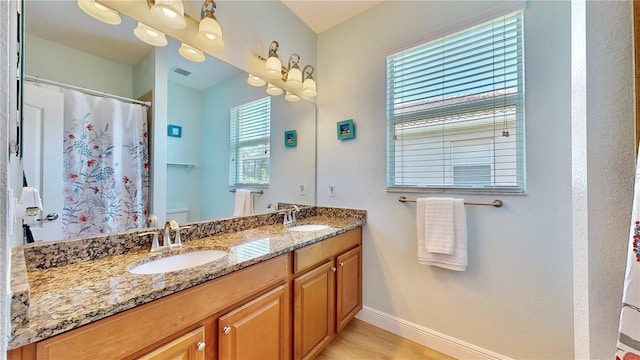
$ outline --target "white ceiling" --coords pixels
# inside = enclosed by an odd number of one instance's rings
[[[77,5],[75,0],[29,0],[24,2],[25,6],[24,16],[26,33],[90,54],[132,67],[138,63],[152,50],[152,46],[146,44],[137,39],[132,33],[137,23],[123,15],[120,26],[108,25],[95,20],[82,12]],[[314,32],[319,33],[355,16],[382,2],[369,0],[346,1],[332,0],[321,1],[313,0],[281,0],[287,7],[307,24]],[[177,52],[179,42],[169,38],[169,69],[178,66],[193,73],[188,78],[170,72],[170,80],[198,89],[205,89],[216,83],[236,74],[239,70],[210,56],[206,56],[207,60],[203,63],[196,63],[183,59]],[[186,10],[199,9],[203,0],[184,0]]]
[[[353,0],[349,1],[335,0],[327,0],[323,1],[313,0],[281,0],[284,4],[316,33],[320,33],[365,11],[381,3],[384,0]]]

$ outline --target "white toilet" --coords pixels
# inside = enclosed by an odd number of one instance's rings
[[[179,208],[167,209],[166,216],[166,220],[172,219],[176,220],[177,223],[181,225],[188,222],[188,220],[189,208],[185,207],[183,208]]]

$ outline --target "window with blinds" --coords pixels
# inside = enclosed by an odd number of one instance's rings
[[[522,10],[386,57],[387,59],[387,188],[400,190],[413,189],[446,191],[450,189],[483,192],[525,192],[524,141],[524,80]]]
[[[240,185],[268,185],[270,181],[270,131],[271,101],[269,96],[255,101],[232,108],[230,112],[230,175],[229,185],[233,186]]]

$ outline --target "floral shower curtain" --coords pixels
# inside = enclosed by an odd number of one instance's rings
[[[148,140],[146,109],[140,105],[125,103],[118,100],[88,95],[77,91],[65,89],[61,91],[65,94],[63,157],[64,191],[64,205],[61,216],[64,236],[67,238],[123,231],[144,226],[149,207],[149,173]]]
[[[640,360],[640,213],[640,160],[636,168],[636,175],[631,227],[628,251],[627,256],[627,263],[623,294],[623,302],[621,312],[619,328],[619,332],[616,355],[616,360]]]

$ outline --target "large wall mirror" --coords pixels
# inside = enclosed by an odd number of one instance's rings
[[[259,187],[230,186],[230,109],[267,97],[264,88],[251,87],[246,83],[247,73],[208,54],[202,63],[191,62],[178,55],[179,40],[168,38],[168,46],[157,48],[140,41],[132,33],[138,22],[121,14],[122,23],[116,26],[101,23],[82,12],[74,1],[41,1],[27,0],[24,8],[23,109],[23,164],[28,185],[39,189],[43,200],[42,219],[52,212],[60,215],[58,220],[40,221],[31,227],[36,241],[93,236],[97,233],[62,233],[63,219],[78,222],[92,220],[69,203],[74,191],[64,187],[63,182],[80,176],[78,172],[90,170],[87,166],[71,174],[64,153],[71,143],[62,143],[79,135],[68,132],[68,124],[58,125],[62,128],[51,128],[45,115],[65,113],[55,103],[65,104],[61,92],[52,87],[70,85],[79,92],[112,94],[126,98],[152,100],[149,122],[149,166],[150,210],[160,221],[177,217],[182,223],[232,217],[234,210],[234,189],[243,188],[254,190],[254,214],[272,211],[269,205],[280,202],[314,205],[316,197],[315,170],[316,120],[315,105],[307,101],[288,102],[282,97],[270,97],[270,184]],[[95,181],[79,185],[97,192],[138,192],[138,188],[100,188]],[[107,204],[95,203],[90,205],[95,223],[110,216]],[[285,131],[296,130],[296,146],[285,146]],[[108,146],[94,138],[88,137],[85,146]],[[108,130],[101,126],[80,122],[76,128],[91,126],[91,130]],[[127,138],[122,134],[113,132],[113,138]],[[103,227],[99,233],[109,232],[109,227]],[[173,125],[174,133],[169,132],[168,125]]]

